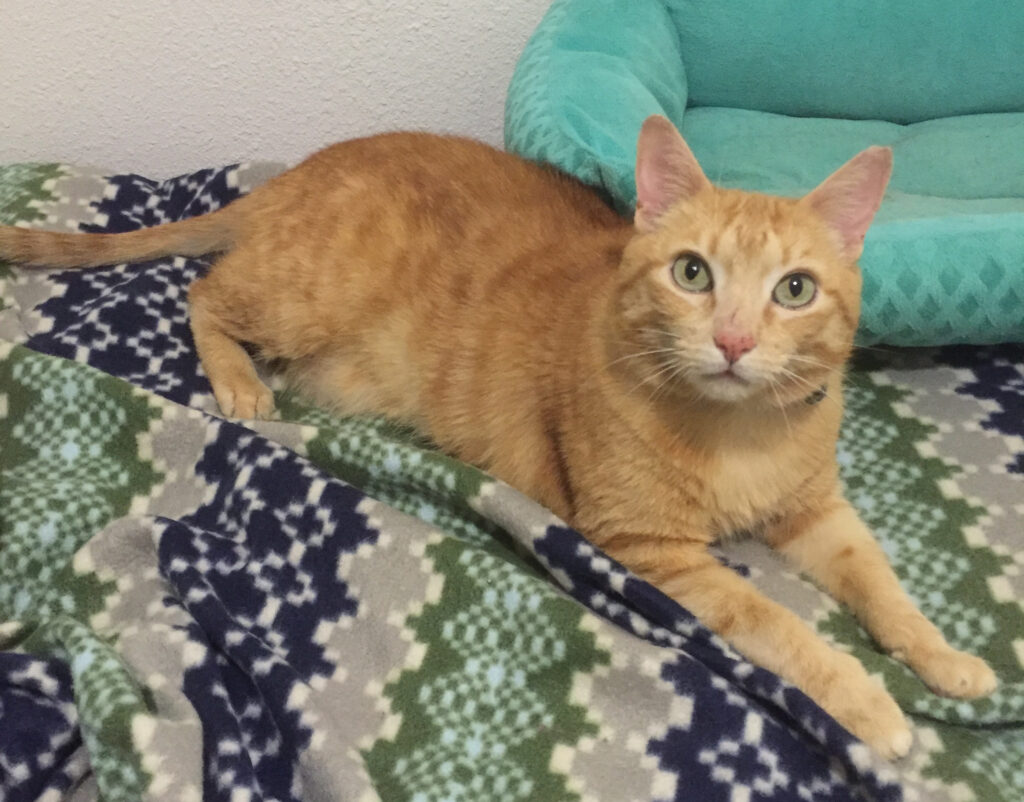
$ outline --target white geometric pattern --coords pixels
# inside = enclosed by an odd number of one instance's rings
[[[776,791],[788,788],[790,781],[788,775],[779,769],[779,758],[775,752],[762,744],[763,718],[755,711],[748,711],[741,741],[726,737],[720,739],[714,748],[702,749],[698,755],[699,762],[709,767],[710,775],[714,781],[730,786],[730,802],[750,802],[754,793],[766,799],[772,798]],[[750,759],[751,753],[765,772],[746,781],[741,780],[736,766],[743,765],[742,775],[751,774]]]

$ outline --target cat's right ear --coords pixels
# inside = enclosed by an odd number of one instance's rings
[[[841,167],[803,199],[828,225],[837,236],[843,254],[855,261],[860,256],[868,228],[881,204],[892,172],[893,157],[891,148],[874,146],[860,153]]]
[[[672,206],[695,195],[710,185],[692,152],[674,125],[665,117],[653,114],[644,121],[638,138],[636,169],[637,206],[634,220],[636,228],[641,231],[650,231],[656,228],[658,219]]]

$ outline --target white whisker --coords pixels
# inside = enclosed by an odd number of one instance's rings
[[[659,354],[670,353],[676,353],[676,349],[672,348],[656,348],[652,349],[630,353],[615,359],[605,365],[607,367],[630,359]]]
[[[784,418],[789,435],[792,437],[793,433],[783,402],[777,388],[777,383],[772,377],[768,377],[769,385],[771,388]]]
[[[667,330],[647,327],[642,327],[637,329],[638,332],[669,338],[673,342],[678,340],[678,333]]]
[[[816,384],[788,369],[781,367],[777,370],[786,376],[790,379],[801,383],[811,389],[815,392],[820,391],[824,394],[822,396],[838,406],[841,406],[840,402],[831,396],[830,393],[821,386]]]
[[[679,363],[671,362],[660,367],[644,377],[627,392],[630,394],[642,386],[659,378],[667,373],[673,371]]]
[[[617,364],[633,359],[638,359],[647,356],[654,356],[666,354],[673,354],[677,351],[672,348],[652,348],[628,353],[601,365],[597,370],[583,380],[583,384],[587,384],[604,371]],[[627,341],[618,341],[620,344],[634,346],[641,344]]]
[[[674,368],[674,369],[668,376],[652,393],[649,398],[649,402],[653,403],[657,397],[659,392],[666,387],[670,386],[677,378],[685,372],[685,366],[681,363],[677,363]]]
[[[824,369],[833,370],[834,366],[819,360],[799,355],[791,355],[787,361],[792,361],[799,362],[822,368]]]

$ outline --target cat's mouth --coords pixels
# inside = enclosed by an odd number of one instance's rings
[[[700,377],[697,387],[702,394],[714,400],[725,402],[738,402],[750,397],[757,382],[751,377],[744,375],[736,370],[735,364],[726,367],[704,372]]]
[[[750,384],[749,379],[742,377],[734,371],[732,365],[720,371],[710,374],[709,379],[716,380],[739,384],[740,385],[746,385]]]
[[[708,365],[701,374],[701,379],[706,382],[722,385],[748,386],[754,383],[753,379],[746,370],[735,363]]]

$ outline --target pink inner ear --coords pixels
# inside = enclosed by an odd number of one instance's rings
[[[645,120],[640,132],[637,147],[636,177],[637,197],[636,226],[642,230],[654,229],[657,220],[673,205],[694,195],[709,184],[693,154],[673,124],[664,117],[655,114]]]
[[[808,195],[805,199],[838,235],[844,253],[854,259],[860,256],[867,231],[882,201],[892,170],[892,150],[885,147],[871,147],[856,156],[840,168]]]

